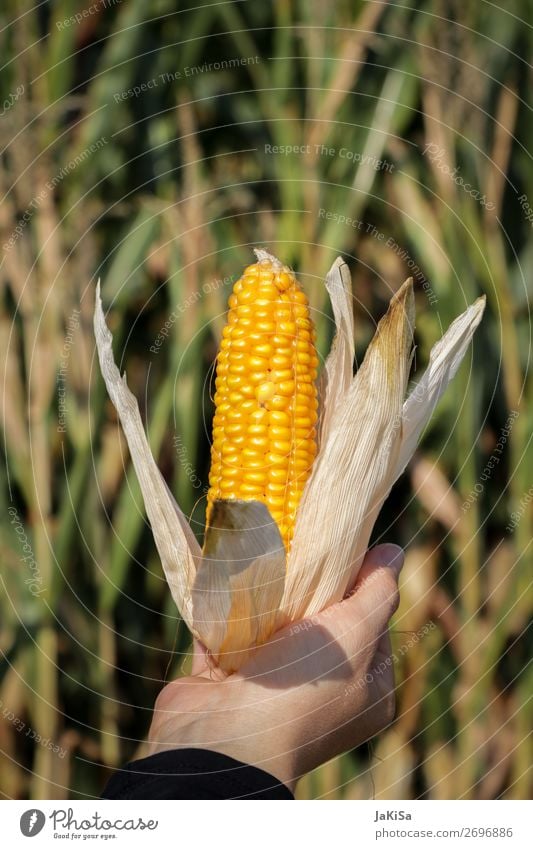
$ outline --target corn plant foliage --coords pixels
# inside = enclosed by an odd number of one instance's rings
[[[127,447],[96,366],[92,318],[98,276],[117,363],[138,403],[150,449],[200,544],[203,534],[212,408],[212,371],[231,285],[252,257],[252,247],[267,247],[296,269],[316,315],[320,355],[330,350],[334,326],[323,279],[338,254],[349,264],[354,284],[355,353],[358,364],[391,297],[408,275],[414,278],[417,317],[412,381],[424,373],[432,346],[455,317],[483,294],[488,306],[472,347],[426,430],[418,452],[386,501],[372,537],[406,546],[401,605],[392,626],[399,709],[395,724],[370,744],[327,764],[299,783],[301,798],[527,798],[530,788],[527,711],[533,683],[528,669],[533,485],[529,301],[533,252],[530,81],[523,59],[531,53],[531,1],[493,6],[431,0],[415,6],[363,2],[179,4],[115,3],[76,22],[76,4],[60,0],[37,7],[8,0],[3,7],[1,99],[1,287],[2,438],[0,633],[0,791],[5,797],[78,798],[97,796],[112,767],[139,754],[156,694],[164,681],[189,670],[189,635],[170,598]]]

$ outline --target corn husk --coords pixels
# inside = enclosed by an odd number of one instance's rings
[[[113,361],[111,334],[106,326],[98,286],[94,325],[102,374],[124,430],[163,567],[175,603],[191,631],[207,648],[214,661],[229,673],[239,668],[252,651],[285,623],[314,614],[342,598],[355,582],[376,518],[391,488],[408,463],[437,402],[457,370],[483,314],[484,299],[480,299],[457,318],[431,352],[428,368],[410,395],[405,399],[412,356],[414,305],[412,282],[409,278],[392,299],[386,315],[382,318],[360,368],[353,377],[354,345],[351,284],[348,266],[338,257],[326,278],[326,287],[331,300],[336,327],[334,342],[320,378],[319,451],[299,504],[291,551],[286,553],[276,524],[262,502],[217,501],[202,551],[158,469],[149,448],[136,401]]]

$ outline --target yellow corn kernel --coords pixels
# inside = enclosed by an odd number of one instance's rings
[[[269,436],[273,440],[291,440],[293,436],[293,430],[289,427],[285,427],[277,425],[271,425],[268,429]],[[302,434],[295,434],[301,438]],[[222,431],[222,428],[217,429]],[[307,438],[307,431],[305,435]]]
[[[274,349],[272,345],[268,343],[264,342],[253,345],[253,351],[254,355],[266,358],[269,362],[272,357],[274,353]]]
[[[252,449],[256,449],[261,451],[265,451],[269,449],[269,445],[268,434],[263,436],[247,436],[247,445]]]
[[[293,369],[289,368],[281,369],[276,368],[272,373],[272,378],[275,384],[280,385],[282,381],[291,381],[293,377]]]
[[[295,393],[296,389],[296,381],[288,379],[290,380],[281,380],[278,385],[278,391],[280,395],[293,397]]]
[[[278,526],[287,552],[291,543],[298,504],[316,453],[317,398],[315,382],[318,360],[314,344],[315,335],[306,297],[291,271],[276,261],[265,258],[246,268],[229,299],[229,312],[217,361],[215,404],[216,408],[213,426],[212,460],[207,497],[207,523],[209,523],[213,502],[218,499],[258,500],[264,502]]]
[[[286,467],[279,468],[271,466],[268,470],[269,481],[276,484],[283,484],[286,488],[288,479],[288,472]]]
[[[287,427],[291,427],[291,418],[289,414],[285,412],[276,410],[268,411],[268,420],[271,426],[276,425]]]
[[[285,468],[288,466],[288,457],[282,454],[277,454],[273,452],[269,452],[266,456],[266,460],[268,467]]]
[[[276,394],[266,401],[265,405],[269,410],[274,411],[285,411],[290,409],[291,404],[291,400],[290,396],[286,395]],[[279,386],[278,389],[279,392]]]
[[[249,424],[248,427],[248,431],[247,431],[250,436],[260,436],[267,435],[269,431],[268,424]],[[218,431],[223,431],[223,428],[219,428]],[[215,436],[214,431],[213,434]]]
[[[244,482],[239,485],[239,497],[246,499],[258,499],[262,496],[263,490],[263,486],[259,484],[255,483],[250,483]]]
[[[251,423],[255,424],[264,423],[268,424],[270,420],[269,412],[262,406],[260,405],[255,409],[251,410],[249,413],[249,419]]]
[[[274,395],[276,391],[276,385],[271,381],[265,381],[258,386],[256,392],[256,397],[258,402],[262,404],[267,400],[271,399]]]
[[[263,492],[268,482],[268,473],[258,470],[247,470],[242,473],[243,480],[245,483],[258,484],[260,485]]]
[[[277,497],[281,494],[285,494],[286,490],[286,482],[277,483],[269,480],[266,486],[266,490],[267,496],[273,496]]]

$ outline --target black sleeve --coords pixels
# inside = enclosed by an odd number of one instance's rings
[[[132,762],[117,771],[108,782],[102,794],[103,799],[182,799],[186,800],[223,799],[293,799],[294,797],[285,785],[263,770],[245,764],[217,752],[200,749],[175,749],[158,753],[146,758]]]

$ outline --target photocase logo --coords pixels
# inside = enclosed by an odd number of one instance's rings
[[[20,821],[20,828],[23,835],[29,837],[37,836],[43,828],[46,820],[45,815],[41,810],[35,809],[30,809],[22,814]]]

